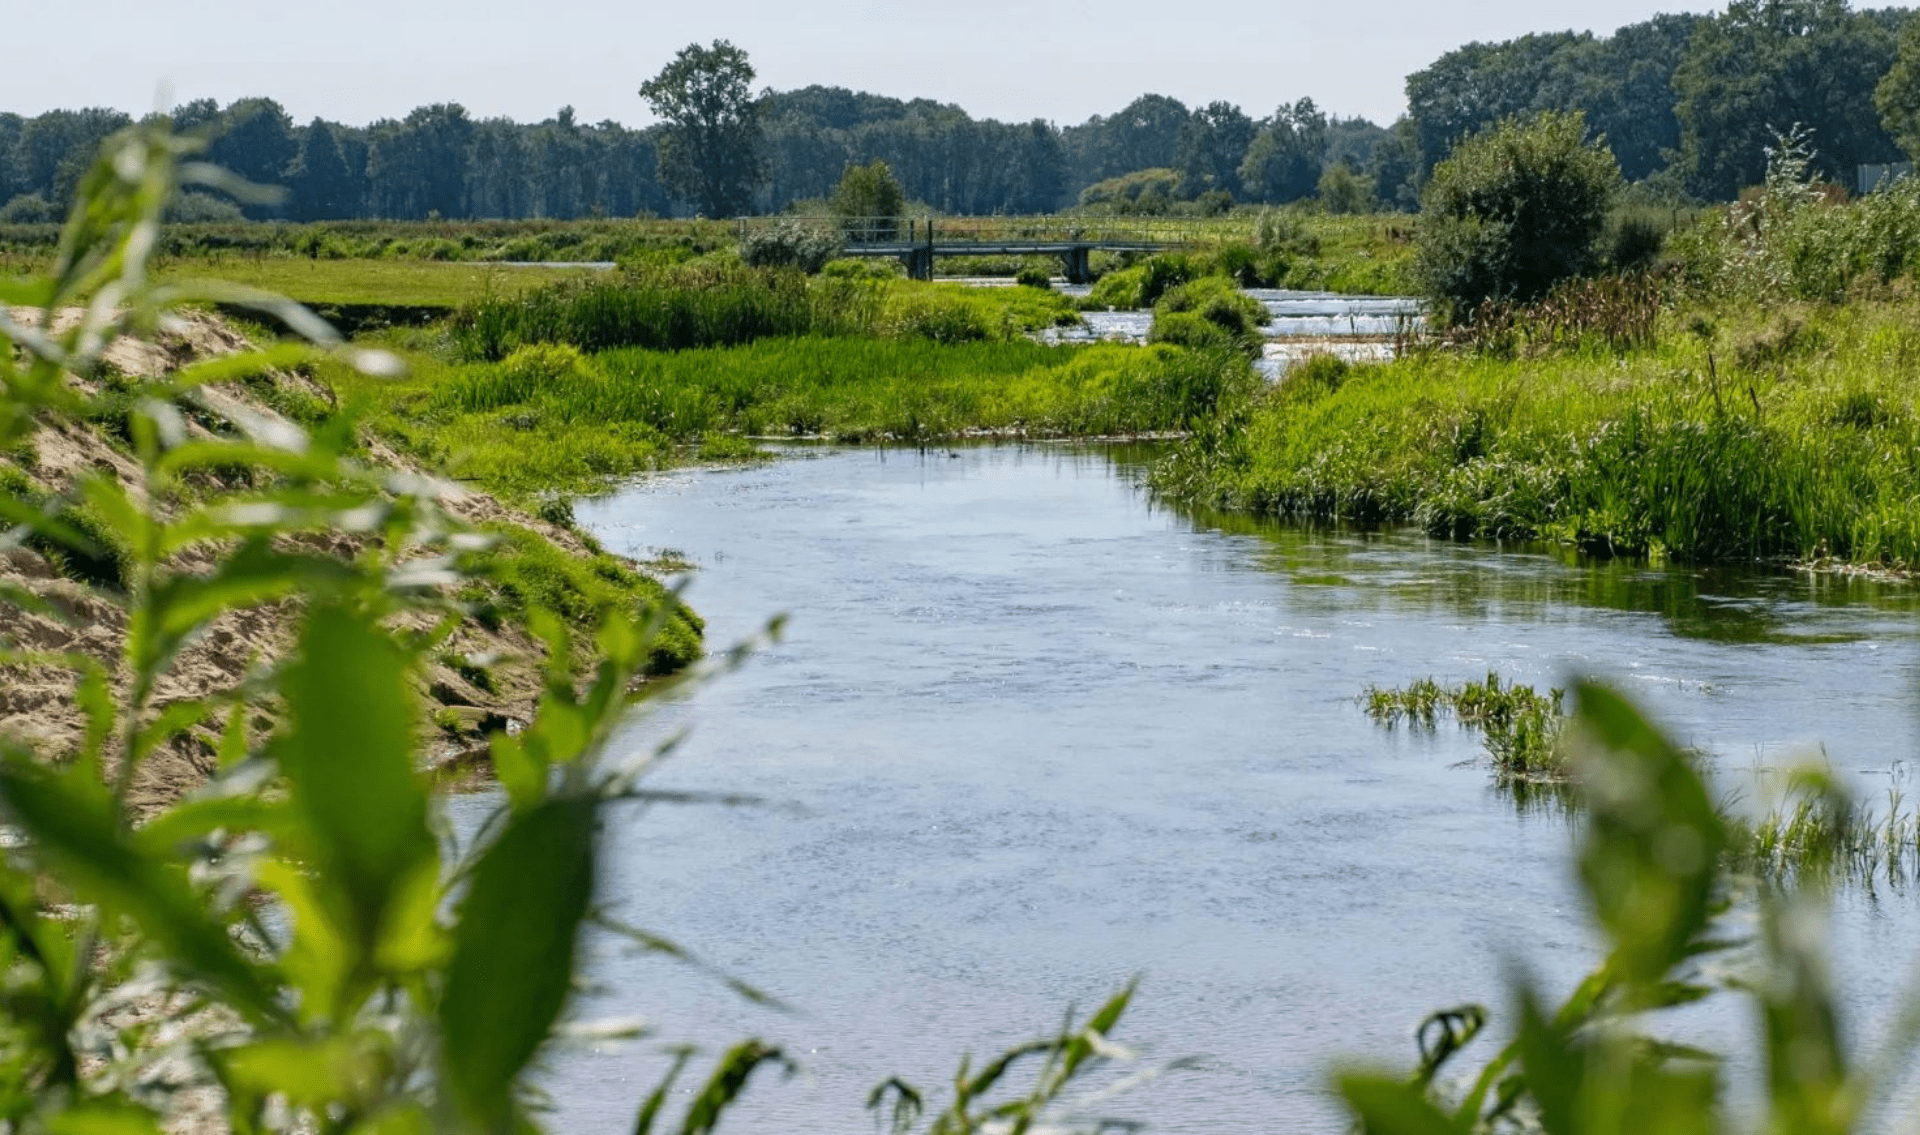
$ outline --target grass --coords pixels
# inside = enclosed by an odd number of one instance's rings
[[[1175,496],[1262,513],[1414,522],[1439,535],[1512,539],[1552,539],[1607,553],[1662,556],[1692,562],[1747,560],[1841,561],[1899,571],[1920,562],[1920,428],[1908,375],[1920,355],[1920,328],[1902,303],[1721,308],[1713,319],[1667,312],[1651,345],[1615,350],[1597,335],[1519,353],[1435,350],[1383,364],[1352,366],[1327,358],[1296,370],[1283,385],[1229,410],[1155,472],[1156,486]]]
[[[651,640],[643,673],[659,676],[683,669],[701,656],[704,621],[676,599],[661,583],[602,551],[584,557],[568,554],[534,531],[500,521],[480,526],[496,542],[475,561],[481,582],[466,596],[482,621],[506,615],[524,618],[534,608],[554,613],[576,627],[591,631],[609,618],[646,619],[654,611],[662,612],[660,628]]]
[[[218,260],[223,266],[254,258],[293,257],[324,260],[511,261],[607,261],[684,259],[731,247],[737,242],[733,224],[723,221],[582,219],[578,220],[413,221],[363,220],[302,223],[270,222],[171,223],[164,226],[154,254],[163,259],[186,257]],[[0,255],[47,257],[59,236],[58,224],[0,225]]]
[[[1920,875],[1920,813],[1909,808],[1897,787],[1888,790],[1884,808],[1799,785],[1757,818],[1736,814],[1732,805],[1722,807],[1730,833],[1730,862],[1738,869],[1766,878],[1829,877],[1870,886],[1880,879],[1898,889]]]
[[[1390,729],[1404,721],[1414,728],[1433,729],[1441,715],[1450,713],[1462,727],[1480,732],[1497,776],[1504,780],[1562,781],[1569,775],[1561,739],[1565,719],[1562,712],[1563,691],[1555,688],[1542,695],[1526,684],[1504,683],[1496,672],[1489,671],[1484,681],[1472,681],[1455,686],[1443,686],[1430,678],[1420,679],[1403,688],[1368,687],[1360,699],[1369,716]]]
[[[1034,330],[1079,321],[1068,299],[1040,289],[980,289],[866,275],[808,277],[796,271],[752,269],[724,262],[708,262],[556,284],[519,294],[487,297],[464,307],[452,324],[454,346],[464,359],[499,360],[521,346],[537,343],[566,343],[592,353],[627,346],[666,351],[743,344],[770,337],[857,335],[951,343],[1014,339]]]
[[[572,269],[422,260],[337,260],[282,257],[239,257],[228,259],[176,258],[162,262],[159,272],[161,279],[214,278],[278,292],[317,308],[344,305],[420,306],[451,309],[548,285],[563,277],[580,278],[604,274],[592,269]]]
[[[923,442],[988,430],[1028,436],[1109,436],[1180,429],[1257,380],[1240,357],[1166,347],[1048,346],[1027,341],[940,343],[929,340],[810,336],[675,352],[622,349],[590,356],[563,344],[525,347],[498,363],[449,363],[427,352],[410,352],[412,376],[398,381],[370,380],[335,365],[322,370],[348,408],[374,429],[449,472],[513,499],[528,502],[549,491],[584,492],[602,488],[610,479],[668,464],[685,444],[719,460],[739,460],[751,451],[741,437],[831,437],[844,442],[891,441]]]
[[[1734,870],[1772,881],[1830,879],[1871,886],[1879,879],[1898,889],[1920,878],[1920,810],[1910,809],[1897,787],[1888,791],[1884,809],[1834,792],[1824,776],[1796,776],[1783,797],[1761,812],[1744,811],[1737,796],[1715,806],[1728,834],[1727,865]],[[1366,713],[1385,728],[1435,729],[1442,718],[1450,716],[1463,728],[1480,732],[1499,789],[1522,810],[1537,807],[1579,811],[1566,739],[1562,689],[1542,693],[1489,671],[1485,680],[1446,686],[1428,676],[1399,687],[1368,686],[1359,699]]]

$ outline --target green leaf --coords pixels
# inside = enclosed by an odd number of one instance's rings
[[[53,1135],[164,1135],[157,1117],[152,1113],[129,1104],[84,1103],[60,1112],[48,1121],[47,1129]]]
[[[1662,980],[1672,967],[1691,956],[1691,942],[1706,929],[1713,909],[1713,887],[1727,834],[1702,782],[1686,758],[1619,695],[1592,682],[1580,685],[1578,722],[1586,743],[1576,747],[1574,756],[1590,808],[1590,824],[1580,860],[1580,874],[1599,922],[1613,942],[1610,965],[1621,981],[1645,989]]]
[[[1545,1018],[1531,989],[1521,986],[1520,991],[1521,1032],[1517,1042],[1528,1091],[1539,1108],[1541,1125],[1549,1135],[1574,1135],[1584,1129],[1581,1123],[1581,1097],[1585,1084],[1584,1055],[1570,1043],[1568,1032]]]
[[[190,699],[173,702],[166,706],[151,720],[140,726],[136,733],[134,746],[135,760],[139,759],[180,733],[204,721],[212,713],[212,707],[202,700]]]
[[[229,1089],[262,1099],[278,1094],[295,1106],[322,1109],[331,1104],[363,1104],[374,1096],[387,1069],[388,1057],[379,1051],[380,1041],[341,1036],[312,1040],[285,1038],[266,1039],[218,1053],[218,1058],[225,1066],[224,1080]]]
[[[83,767],[62,775],[15,760],[0,765],[0,800],[33,841],[35,851],[81,898],[129,914],[164,952],[166,961],[225,995],[236,1009],[256,1019],[279,1020],[285,1016],[264,973],[240,954],[223,926],[206,918],[181,869],[146,852],[119,823],[111,801],[97,781],[89,780]]]
[[[699,1096],[694,1100],[682,1125],[682,1135],[706,1135],[714,1129],[724,1112],[744,1090],[752,1073],[764,1064],[775,1063],[783,1066],[790,1075],[795,1065],[780,1050],[755,1039],[739,1043],[727,1052]]]
[[[282,679],[289,727],[273,747],[288,781],[290,803],[304,823],[322,895],[344,906],[348,931],[362,959],[374,952],[392,898],[423,864],[437,861],[437,850],[427,822],[427,793],[411,762],[415,709],[407,685],[408,658],[381,628],[341,608],[327,604],[312,612],[300,640],[298,657]]]
[[[693,1049],[683,1046],[675,1049],[673,1063],[643,1103],[637,1115],[633,1131],[635,1135],[650,1135],[664,1105],[668,1093],[692,1055]]]
[[[548,1035],[563,1006],[572,976],[575,940],[593,893],[597,807],[591,798],[552,798],[515,817],[475,866],[454,933],[454,950],[438,1009],[447,1082],[461,1113],[488,1130],[500,1130],[511,1119],[513,1083]]]
[[[1463,1129],[1457,1128],[1427,1100],[1421,1089],[1398,1079],[1378,1075],[1351,1074],[1340,1077],[1337,1082],[1338,1089],[1358,1118],[1363,1135],[1463,1135]]]

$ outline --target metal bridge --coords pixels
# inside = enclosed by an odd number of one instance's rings
[[[741,236],[783,224],[814,224],[840,232],[846,257],[891,257],[901,260],[911,278],[931,280],[936,257],[995,256],[1060,256],[1068,282],[1085,283],[1091,279],[1090,258],[1093,251],[1152,253],[1220,238],[1220,225],[1187,219],[1143,218],[979,217],[954,218],[834,217],[761,217],[739,221]]]

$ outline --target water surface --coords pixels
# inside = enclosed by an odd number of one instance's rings
[[[753,633],[772,614],[791,615],[787,637],[744,670],[634,722],[620,743],[646,747],[684,727],[693,731],[655,786],[759,793],[772,806],[675,808],[620,814],[609,830],[606,899],[618,916],[661,932],[793,1004],[790,1015],[755,1007],[687,969],[593,942],[594,1014],[646,1016],[663,1038],[719,1047],[750,1033],[784,1044],[806,1067],[797,1081],[755,1083],[729,1130],[869,1132],[865,1092],[889,1074],[938,1090],[963,1052],[986,1054],[1054,1028],[1067,1005],[1090,1008],[1136,973],[1143,984],[1119,1036],[1155,1059],[1204,1054],[1202,1068],[1155,1083],[1120,1110],[1166,1132],[1340,1131],[1344,1123],[1324,1087],[1340,1055],[1409,1063],[1412,1028],[1429,1009],[1497,997],[1505,959],[1522,956],[1547,984],[1563,989],[1597,960],[1568,873],[1573,823],[1553,809],[1522,813],[1490,786],[1474,738],[1447,727],[1430,736],[1380,731],[1354,702],[1365,685],[1501,674],[1538,685],[1608,674],[1730,769],[1782,763],[1818,745],[1872,786],[1915,748],[1913,591],[1858,580],[1595,562],[1547,550],[1438,542],[1419,535],[1260,524],[1166,510],[1139,488],[1140,452],[1068,445],[898,451],[821,449],[755,468],[664,474],[576,511],[616,551],[678,550],[697,565],[688,592],[717,646]],[[1920,944],[1912,897],[1847,898],[1839,932],[1850,1005],[1874,1020]],[[560,1054],[550,1080],[566,1131],[624,1128],[660,1065],[645,1046]],[[1707,1012],[1684,1024],[1708,1042],[1740,1034],[1744,1018]]]

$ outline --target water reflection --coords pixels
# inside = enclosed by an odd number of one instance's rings
[[[1093,1005],[1136,972],[1147,978],[1121,1037],[1159,1058],[1212,1053],[1201,1070],[1153,1085],[1136,1113],[1167,1133],[1340,1129],[1324,1076],[1338,1055],[1406,1063],[1409,1029],[1434,1007],[1494,996],[1507,958],[1522,955],[1548,985],[1572,983],[1596,961],[1567,858],[1577,822],[1551,788],[1490,787],[1477,736],[1456,729],[1380,731],[1355,702],[1366,686],[1502,675],[1540,688],[1597,672],[1620,682],[1681,738],[1737,768],[1825,744],[1851,767],[1882,769],[1915,751],[1913,599],[1904,589],[1765,572],[1679,570],[1589,559],[1556,549],[1453,544],[1408,531],[1274,525],[1154,505],[1139,482],[1152,449],[1003,445],[938,452],[822,450],[748,469],[671,473],[576,511],[612,550],[680,549],[697,565],[688,596],[724,644],[789,611],[788,638],[739,674],[633,723],[619,743],[642,747],[687,725],[694,729],[655,788],[749,791],[794,807],[726,813],[674,809],[614,818],[604,899],[615,916],[656,929],[799,1007],[797,1016],[768,1013],[671,965],[589,941],[595,1015],[645,1015],[663,1037],[717,1047],[757,1034],[802,1056],[808,1079],[755,1086],[732,1126],[832,1132],[866,1127],[859,1101],[885,1076],[941,1083],[962,1051],[991,1052],[1053,1026],[1065,1004]],[[1850,1013],[1876,1028],[1920,931],[1913,906],[1842,899],[1836,950]],[[630,1125],[636,1092],[659,1068],[650,1055],[608,1050],[557,1057],[551,1082],[564,1130]],[[1745,1031],[1745,1020],[1708,1015],[1688,1037],[1715,1046]]]
[[[1565,606],[1658,615],[1673,634],[1723,644],[1826,646],[1864,643],[1885,633],[1904,635],[1911,615],[1920,610],[1920,595],[1906,582],[1763,567],[1674,567],[1593,555],[1570,546],[1536,542],[1460,542],[1401,527],[1287,520],[1160,504],[1192,524],[1229,534],[1257,537],[1270,547],[1262,563],[1305,587],[1363,589],[1365,597],[1342,594],[1339,601],[1386,601],[1439,615],[1498,618],[1504,608],[1547,610]],[[1822,611],[1847,617],[1829,620],[1817,617]]]

